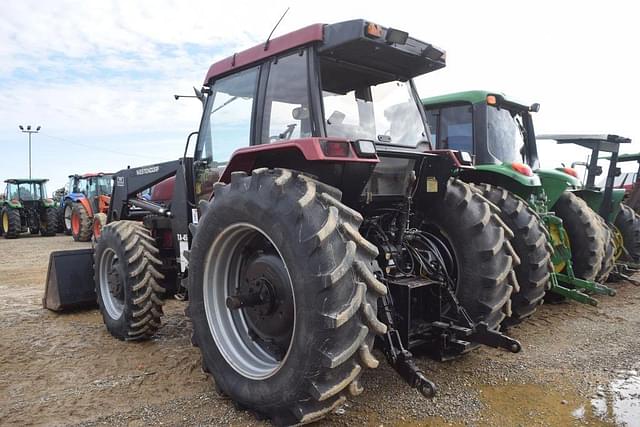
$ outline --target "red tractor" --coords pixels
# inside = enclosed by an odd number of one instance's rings
[[[202,368],[214,378],[217,389],[238,404],[280,425],[312,422],[325,416],[351,396],[362,392],[361,372],[380,364],[372,352],[375,338],[389,363],[407,383],[428,397],[435,395],[435,386],[415,364],[410,350],[427,352],[442,360],[458,356],[482,344],[518,352],[521,344],[499,332],[501,323],[510,313],[511,299],[519,290],[513,268],[519,261],[508,240],[513,234],[498,217],[496,208],[455,176],[467,165],[458,151],[432,152],[423,110],[411,78],[445,67],[445,52],[397,30],[358,19],[330,25],[311,25],[229,57],[210,66],[201,93],[204,109],[193,158],[185,156],[175,161],[122,170],[114,175],[114,187],[105,225],[94,249],[52,254],[44,305],[59,310],[87,300],[98,302],[107,330],[119,340],[150,339],[161,326],[164,271],[175,270],[193,327],[192,341],[202,352]],[[173,176],[171,199],[162,204],[139,196],[145,190]]]

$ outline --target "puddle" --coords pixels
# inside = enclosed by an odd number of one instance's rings
[[[558,390],[549,386],[529,384],[521,385],[508,384],[497,386],[484,386],[479,389],[481,399],[487,407],[482,413],[481,425],[521,425],[576,426],[580,425],[640,427],[640,370],[617,371],[617,377],[608,384],[599,386],[591,400],[582,398],[573,392]]]
[[[617,378],[605,386],[599,386],[596,392],[596,396],[591,400],[591,409],[594,415],[601,419],[609,421],[617,425],[632,427],[640,427],[640,373],[637,369],[627,371],[617,371]]]

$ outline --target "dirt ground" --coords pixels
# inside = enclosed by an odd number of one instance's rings
[[[173,300],[167,302],[163,328],[154,340],[143,343],[124,343],[112,338],[106,331],[97,310],[58,315],[41,307],[49,253],[53,250],[80,248],[89,245],[76,243],[68,236],[49,238],[24,236],[16,240],[0,239],[0,425],[244,425],[264,425],[215,393],[212,384],[200,370],[199,351],[190,345],[190,325],[183,314],[184,304]],[[640,334],[640,288],[627,283],[619,283],[617,297],[599,297],[601,304],[596,308],[575,303],[542,306],[534,318],[510,332],[523,343],[523,351],[517,355],[483,347],[457,361],[438,363],[419,356],[417,362],[440,388],[436,399],[426,400],[405,385],[386,364],[364,375],[365,392],[347,403],[321,424],[328,425],[479,425],[497,426],[536,425],[640,425]]]

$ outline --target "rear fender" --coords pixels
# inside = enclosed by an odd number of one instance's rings
[[[495,165],[478,165],[473,169],[465,169],[460,171],[460,176],[465,182],[478,183],[484,183],[502,187],[526,200],[530,198],[533,193],[537,193],[542,187],[540,177],[535,174],[528,176],[518,172],[507,163]]]
[[[232,156],[220,179],[223,182],[228,183],[232,172],[239,171],[243,171],[249,173],[254,169],[262,166],[260,161],[263,156],[267,154],[273,155],[274,154],[279,155],[289,153],[295,153],[294,155],[302,156],[304,162],[327,162],[347,164],[348,163],[358,163],[375,164],[379,162],[377,155],[372,158],[363,158],[358,156],[351,143],[342,138],[315,138],[310,138],[298,139],[259,145],[242,148],[235,151]],[[347,157],[331,157],[324,154],[321,145],[321,141],[330,141],[347,143],[349,147],[349,152]],[[306,164],[300,164],[297,170],[305,171]]]
[[[582,188],[580,180],[564,172],[552,169],[540,169],[535,171],[540,178],[545,192],[546,193],[549,206],[553,206],[564,191],[573,190],[578,190]]]
[[[78,204],[79,203],[84,207],[87,212],[89,217],[92,218],[93,216],[93,209],[88,199],[86,198],[82,198],[78,200]]]

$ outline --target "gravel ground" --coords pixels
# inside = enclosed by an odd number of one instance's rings
[[[199,351],[190,345],[190,325],[183,314],[184,304],[168,300],[163,328],[154,340],[144,343],[124,343],[114,339],[105,331],[99,311],[81,311],[68,314],[56,314],[41,308],[49,252],[54,250],[86,247],[65,236],[46,238],[26,236],[16,240],[0,240],[0,425],[208,425],[265,425],[250,414],[236,408],[232,402],[216,394],[210,381],[200,370]],[[542,306],[533,319],[511,330],[511,335],[523,343],[523,351],[517,355],[484,347],[458,360],[441,363],[417,356],[417,363],[439,387],[438,396],[432,400],[425,399],[405,385],[387,364],[363,376],[364,393],[352,399],[321,424],[328,425],[485,425],[489,426],[522,425],[640,425],[640,393],[639,364],[640,288],[620,282],[617,297],[599,297],[601,304],[598,308],[572,303]]]

